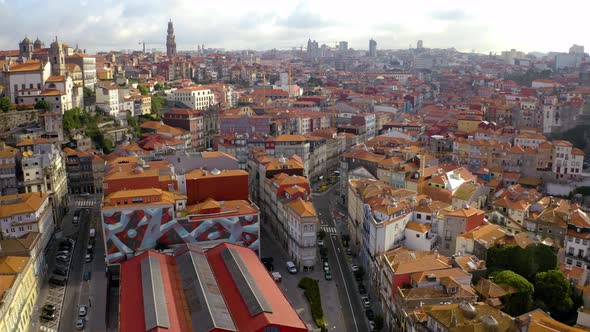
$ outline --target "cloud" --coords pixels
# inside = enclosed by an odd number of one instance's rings
[[[307,2],[305,1],[298,4],[292,12],[285,18],[278,21],[278,24],[285,27],[295,29],[318,29],[328,27],[334,24],[328,20],[324,19],[318,12],[311,10]]]
[[[468,15],[463,11],[459,9],[452,9],[454,10],[438,11],[437,11],[430,13],[430,17],[433,19],[445,21],[459,21],[468,18]]]

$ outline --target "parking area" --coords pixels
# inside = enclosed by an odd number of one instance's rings
[[[63,304],[70,270],[72,262],[72,252],[76,245],[75,240],[68,238],[57,238],[51,245],[52,256],[52,261],[49,265],[48,275],[49,274],[46,296],[44,303],[36,308],[36,315],[35,319],[39,319],[39,330],[48,332],[59,331],[59,326],[62,315]]]

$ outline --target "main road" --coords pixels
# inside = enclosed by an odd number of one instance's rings
[[[337,184],[332,186],[329,190],[321,194],[313,194],[313,203],[320,220],[320,225],[328,229],[336,230],[336,233],[332,232],[326,232],[325,245],[329,248],[328,253],[328,258],[333,271],[334,280],[338,285],[338,291],[339,299],[343,309],[345,324],[348,332],[360,332],[371,331],[365,318],[364,309],[361,303],[361,298],[357,290],[358,288],[355,282],[348,259],[341,241],[338,230],[340,226],[336,224],[332,216],[331,210],[337,208],[336,203],[337,196],[332,193]]]

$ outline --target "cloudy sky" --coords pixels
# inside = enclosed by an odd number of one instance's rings
[[[36,0],[0,0],[0,49],[16,49],[25,35],[32,39],[39,37],[48,45],[51,38],[57,34],[61,40],[73,46],[77,43],[91,53],[101,50],[140,49],[139,41],[154,42],[146,47],[164,48],[167,20],[173,18],[178,50],[196,49],[196,44],[229,49],[285,49],[306,44],[309,37],[331,46],[335,41],[348,40],[350,48],[367,49],[369,38],[375,38],[380,49],[415,47],[417,39],[423,39],[425,47],[454,47],[463,51],[475,51],[483,53],[514,48],[525,51],[566,51],[574,43],[590,46],[590,36],[587,15],[590,4],[585,1],[564,0],[553,4],[529,0],[466,1],[462,0],[427,0],[383,1],[367,0],[356,2],[325,0],[280,1],[272,0],[235,1],[231,0],[210,1],[188,0],[61,0],[52,2]]]

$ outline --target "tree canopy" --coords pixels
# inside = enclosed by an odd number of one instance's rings
[[[138,85],[138,90],[140,91],[141,95],[148,95],[149,93],[149,89],[147,87],[140,85]]]
[[[494,283],[508,285],[516,289],[517,292],[506,296],[505,301],[505,312],[513,316],[517,316],[529,311],[533,303],[534,286],[530,282],[520,275],[510,270],[506,270],[504,271],[498,272],[493,275],[493,279]]]
[[[9,97],[1,97],[0,100],[0,110],[1,110],[6,113],[10,111],[12,107],[12,103]]]
[[[51,104],[45,100],[38,100],[35,105],[35,109],[41,110],[42,109],[46,111],[50,111],[51,109]]]
[[[489,273],[504,270],[511,270],[533,282],[534,277],[537,273],[552,270],[557,267],[557,256],[551,247],[543,245],[533,245],[529,246],[524,249],[516,245],[511,246],[491,247],[487,253],[487,263]]]
[[[534,289],[535,287],[535,297],[539,300],[543,301],[551,312],[566,312],[572,309],[573,305],[572,297],[572,291],[569,282],[562,272],[558,270],[552,270],[539,273],[535,276]]]
[[[151,114],[155,115],[159,115],[161,110],[165,103],[165,101],[164,97],[155,94],[151,96]]]

